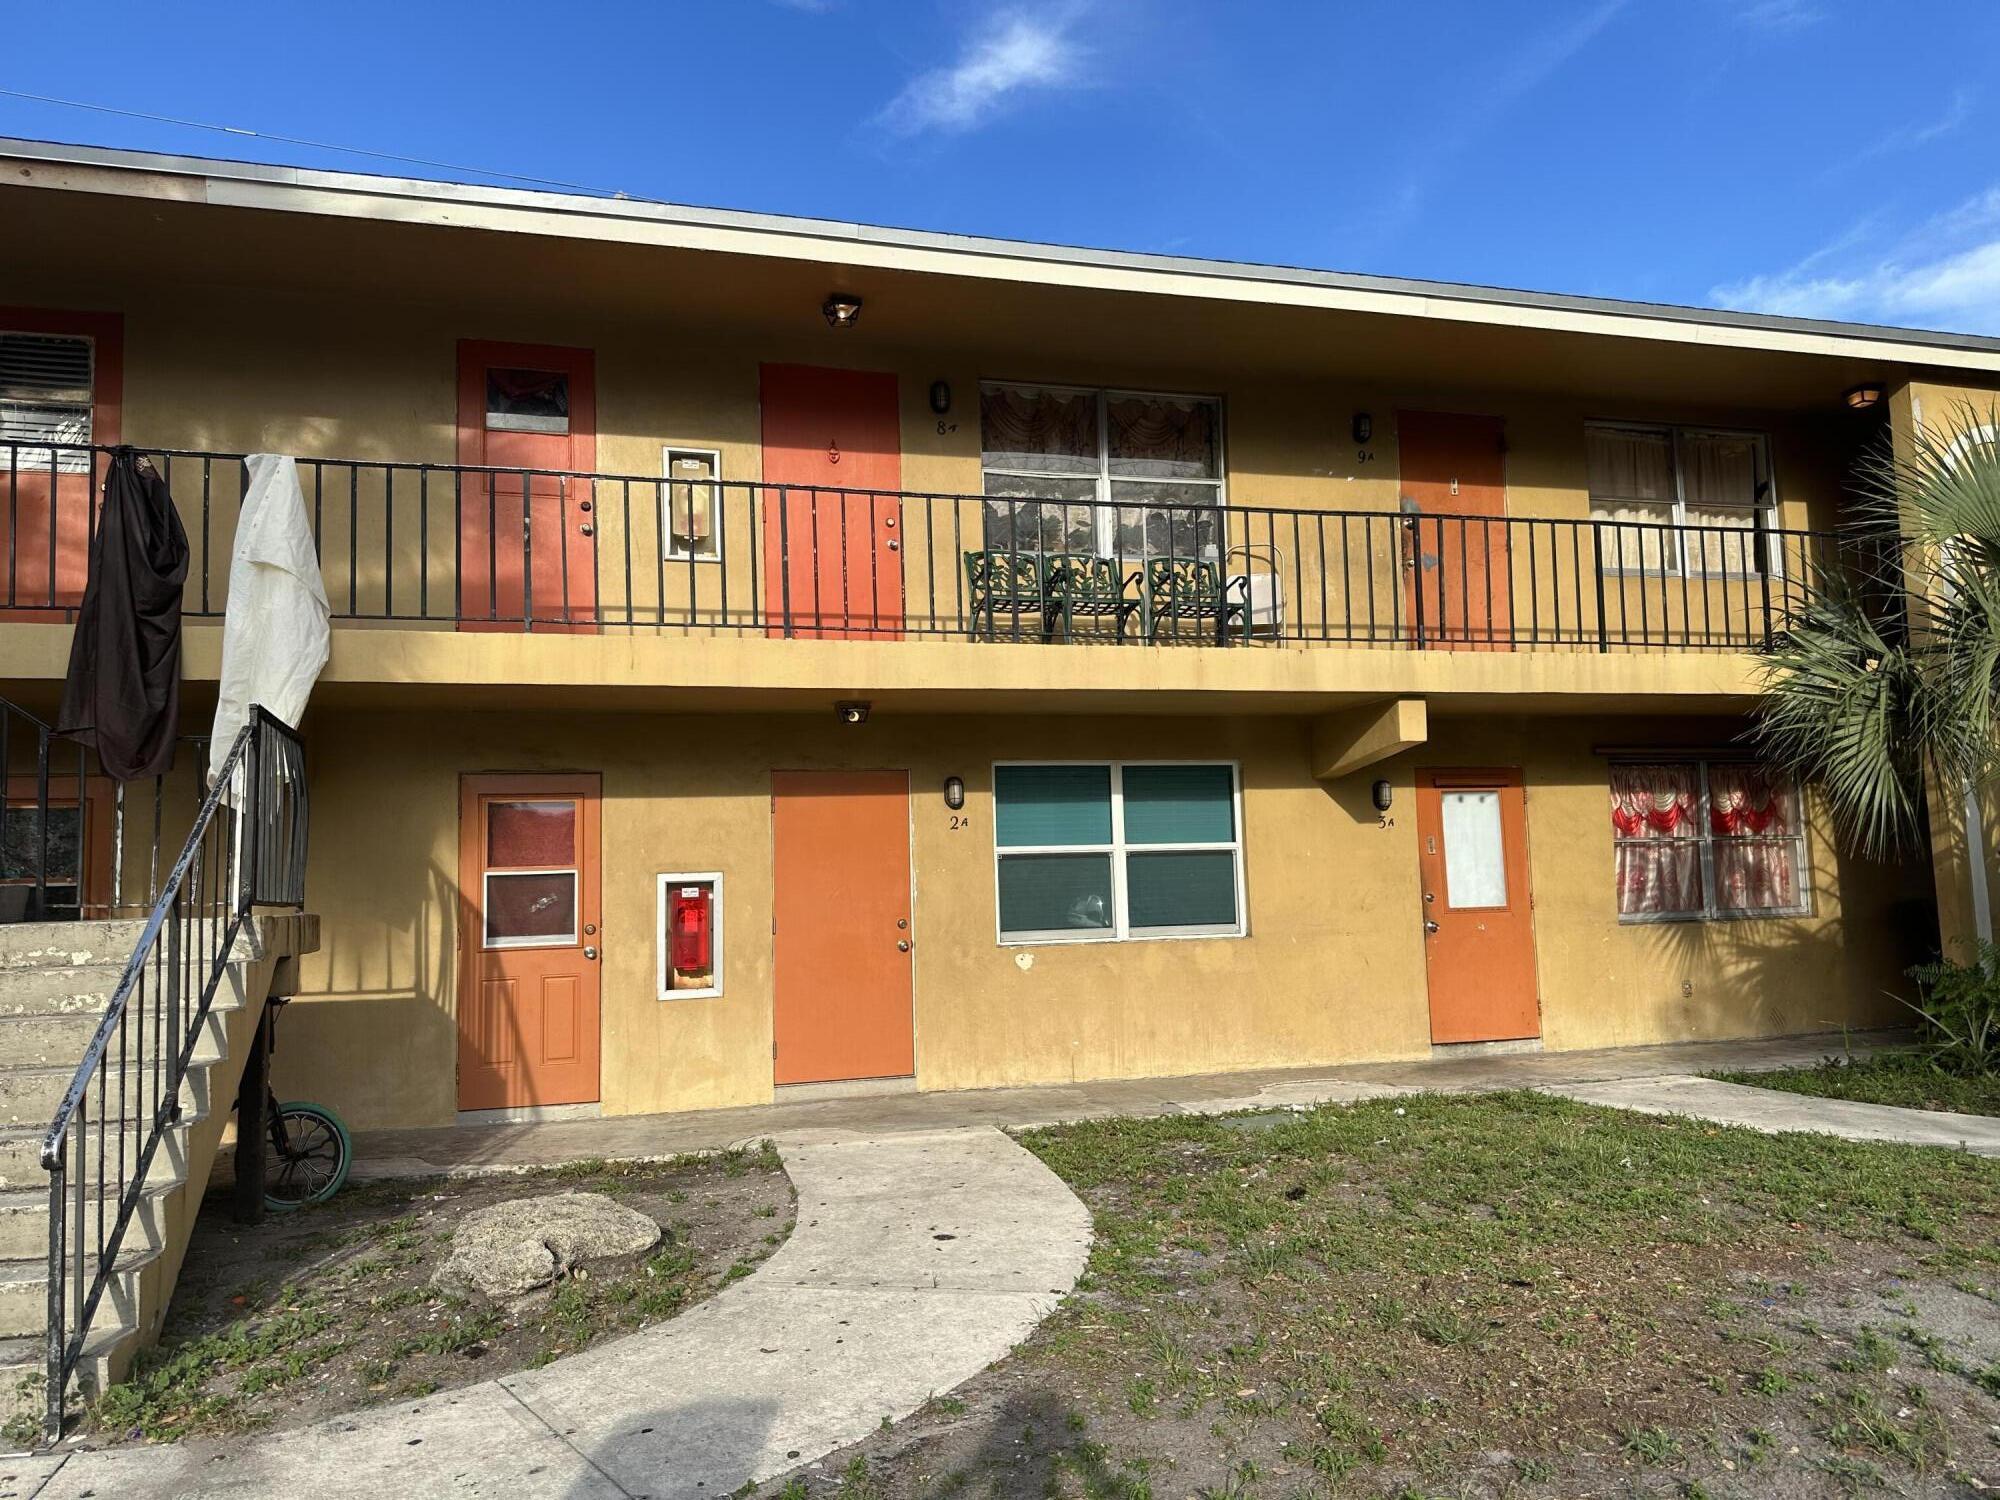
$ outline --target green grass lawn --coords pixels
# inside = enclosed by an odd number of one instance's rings
[[[1959,1153],[1747,1131],[1629,1114],[1522,1094],[1418,1097],[1264,1115],[1091,1122],[1027,1132],[1021,1138],[1090,1205],[1098,1236],[1083,1283],[1012,1357],[903,1422],[764,1491],[769,1496],[888,1500],[948,1496],[1250,1499],[1259,1496],[1459,1497],[1961,1495],[2000,1472],[2000,1163]]]
[[[1710,1075],[1720,1080],[1816,1096],[1928,1110],[2000,1116],[2000,1075],[1965,1077],[1944,1073],[1914,1054],[1894,1053],[1851,1060],[1831,1058],[1817,1067],[1761,1072],[1733,1072]]]

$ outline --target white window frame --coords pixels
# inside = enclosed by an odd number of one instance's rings
[[[656,886],[656,998],[664,1001],[721,997],[724,991],[724,877],[720,871],[659,873]],[[711,907],[712,915],[711,946],[714,981],[710,986],[693,989],[675,989],[670,986],[669,939],[667,928],[669,893],[675,886],[707,884],[712,889]]]
[[[0,445],[0,472],[12,471],[49,473],[52,465],[57,473],[85,473],[93,466],[90,454],[56,454],[53,447],[65,445],[59,440],[55,445],[35,445],[25,442],[12,446]],[[96,379],[99,369],[97,339],[91,334],[0,327],[0,333],[26,338],[71,340],[83,344],[88,351],[89,377],[83,405],[83,430],[75,445],[87,447],[94,441]],[[11,402],[18,406],[68,410],[72,402],[39,402],[31,398]]]
[[[1220,394],[1086,386],[1037,381],[982,379],[979,383],[982,409],[985,393],[1002,389],[1073,396],[1089,396],[1094,400],[1097,432],[1097,468],[1094,476],[1083,470],[1062,473],[988,466],[985,461],[983,419],[980,430],[982,491],[986,474],[1031,481],[1060,479],[1070,481],[1095,477],[1094,541],[1100,556],[1117,556],[1117,509],[1145,510],[1146,505],[1125,505],[1112,495],[1113,482],[1135,482],[1128,476],[1113,476],[1109,467],[1108,403],[1118,397],[1211,403],[1216,411],[1216,477],[1212,479],[1174,479],[1165,483],[1210,485],[1214,488],[1218,530],[1218,557],[1227,552],[1229,532],[1228,512],[1227,403]],[[982,495],[987,502],[1059,505],[1081,503],[1073,501]]]
[[[580,870],[577,866],[507,867],[483,870],[480,915],[482,948],[487,951],[574,947],[578,942],[577,923],[581,895]],[[490,935],[490,890],[492,879],[535,875],[567,875],[571,881],[572,897],[572,920],[570,930],[566,935],[525,936],[495,938]]]
[[[1244,850],[1242,779],[1240,761],[1186,758],[1110,760],[1099,758],[1029,758],[994,762],[991,769],[1057,766],[1106,767],[1110,773],[1112,838],[1109,844],[1072,844],[1039,846],[999,846],[997,773],[993,781],[993,880],[996,942],[1002,947],[1035,947],[1059,944],[1160,941],[1245,938],[1249,935]],[[1114,920],[1110,929],[1063,929],[1033,933],[1011,933],[1003,929],[998,871],[1002,859],[1009,856],[1103,854],[1109,856]],[[1233,841],[1130,845],[1125,840],[1123,774],[1127,766],[1172,766],[1227,767],[1231,773]],[[1125,864],[1130,853],[1226,852],[1233,854],[1236,918],[1234,924],[1211,924],[1133,929],[1130,923]]]
[[[721,453],[719,449],[680,444],[664,444],[661,449],[663,482],[660,494],[660,534],[664,541],[663,556],[668,561],[720,564],[722,560],[724,518]],[[671,509],[673,459],[682,456],[710,459],[713,478],[709,482],[714,527],[708,551],[695,551],[677,546],[672,528]]]
[[[1587,437],[1594,430],[1668,436],[1673,470],[1673,493],[1667,525],[1673,528],[1672,555],[1659,567],[1624,567],[1624,538],[1630,534],[1614,527],[1607,550],[1612,560],[1603,566],[1605,574],[1639,577],[1680,577],[1731,580],[1779,579],[1784,576],[1782,545],[1769,545],[1770,571],[1688,568],[1685,528],[1694,524],[1687,519],[1683,446],[1690,437],[1748,438],[1757,445],[1767,498],[1752,509],[1753,525],[1745,531],[1748,536],[1779,531],[1780,507],[1777,478],[1769,435],[1763,431],[1699,424],[1689,425],[1609,419],[1586,420],[1586,497],[1593,521],[1600,496],[1589,486]],[[1658,504],[1607,494],[1603,500],[1620,505]],[[1765,518],[1761,529],[1755,522],[1759,512]]]
[[[1616,900],[1616,850],[1622,845],[1658,845],[1665,842],[1692,842],[1697,846],[1703,901],[1702,909],[1676,912],[1617,914],[1620,925],[1777,919],[1813,916],[1813,887],[1810,839],[1806,827],[1806,788],[1795,778],[1789,778],[1799,812],[1800,828],[1787,836],[1796,844],[1799,901],[1787,908],[1733,908],[1716,905],[1715,845],[1719,842],[1710,822],[1710,766],[1760,764],[1742,757],[1695,755],[1665,751],[1653,756],[1620,755],[1611,765],[1693,765],[1697,777],[1696,833],[1691,840],[1675,841],[1613,836],[1613,887]]]

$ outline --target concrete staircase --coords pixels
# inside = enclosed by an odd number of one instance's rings
[[[49,1188],[40,1159],[41,1142],[139,939],[143,922],[118,920],[0,925],[0,1420],[40,1418],[45,1402]],[[82,1390],[100,1390],[124,1376],[136,1351],[157,1338],[265,998],[293,991],[296,956],[317,948],[317,918],[303,913],[255,917],[239,942],[203,1027],[181,1091],[181,1117],[164,1135],[89,1333],[74,1384]],[[132,1160],[143,1139],[137,1121],[126,1126],[127,1160]],[[119,1184],[105,1186],[107,1228]],[[107,1160],[115,1153],[116,1136],[107,1135]]]

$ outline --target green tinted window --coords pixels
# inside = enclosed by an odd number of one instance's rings
[[[1208,927],[1233,928],[1237,922],[1235,856],[1231,851],[1133,853],[1126,858],[1130,928]]]
[[[1109,765],[1000,766],[995,768],[995,837],[999,847],[1104,845],[1111,842],[1111,778]]]
[[[1112,929],[1116,922],[1111,880],[1111,857],[1106,854],[1056,855],[1004,855],[999,862],[999,898],[1000,924],[1003,935],[1099,931]]]
[[[1124,829],[1126,843],[1137,844],[1231,843],[1235,838],[1233,772],[1228,765],[1128,765],[1123,769]]]

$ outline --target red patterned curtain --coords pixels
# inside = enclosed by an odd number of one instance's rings
[[[1699,912],[1703,907],[1701,877],[1698,778],[1693,764],[1658,764],[1654,765],[1615,765],[1611,768],[1610,809],[1616,848],[1616,883],[1620,915],[1651,915]]]
[[[1799,904],[1799,814],[1797,789],[1771,775],[1765,767],[1745,764],[1713,764],[1709,771],[1710,829],[1714,839],[1718,904],[1726,909],[1752,911],[1794,908]]]

